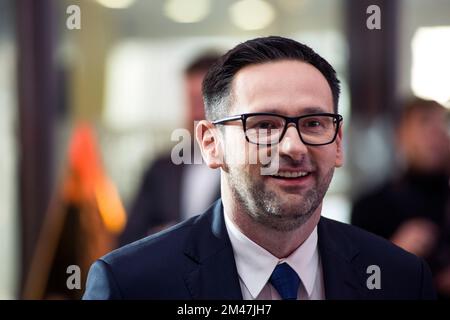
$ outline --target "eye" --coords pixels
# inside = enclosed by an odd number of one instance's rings
[[[274,122],[270,121],[261,121],[257,123],[256,127],[259,129],[276,129],[277,127],[277,126]]]
[[[323,123],[320,121],[316,119],[312,120],[308,120],[305,124],[305,126],[311,128],[323,126]]]

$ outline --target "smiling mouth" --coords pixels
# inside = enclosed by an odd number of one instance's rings
[[[273,175],[271,175],[272,178],[281,179],[292,179],[303,178],[308,176],[312,173],[311,172],[303,171],[279,171],[279,172]]]

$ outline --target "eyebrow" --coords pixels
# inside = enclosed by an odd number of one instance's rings
[[[312,107],[308,107],[303,110],[302,109],[302,113],[308,114],[311,113],[327,113],[331,112],[329,111],[325,108],[318,106],[310,106]]]
[[[311,106],[303,109],[300,114],[302,115],[305,114],[325,113],[334,113],[334,110],[331,112],[326,109],[326,108],[318,106]],[[259,112],[275,113],[278,114],[280,113],[280,109],[272,106]]]

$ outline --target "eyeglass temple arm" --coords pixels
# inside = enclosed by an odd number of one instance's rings
[[[217,120],[212,121],[212,124],[220,124],[225,122],[237,120],[241,120],[242,119],[242,115],[238,115],[236,116],[232,116]]]

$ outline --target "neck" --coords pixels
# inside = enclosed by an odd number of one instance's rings
[[[239,229],[244,234],[250,239],[278,258],[286,258],[301,245],[310,235],[320,220],[321,206],[319,206],[311,217],[301,226],[291,231],[280,231],[264,225],[257,221],[244,211],[246,210],[240,206],[229,190],[224,184],[224,179],[222,179],[222,201],[224,209],[224,213],[228,216]]]

